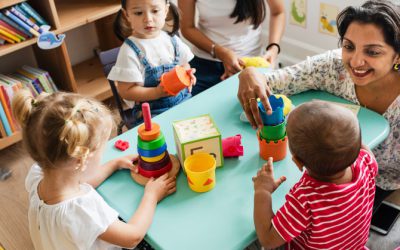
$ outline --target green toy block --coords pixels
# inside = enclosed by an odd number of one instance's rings
[[[178,157],[182,166],[186,158],[191,155],[198,152],[207,152],[216,158],[216,167],[220,167],[223,166],[223,161],[222,146],[221,135],[215,123],[209,114],[203,115],[173,122],[173,127],[175,143]]]

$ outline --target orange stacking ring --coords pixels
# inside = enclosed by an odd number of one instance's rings
[[[267,142],[265,139],[260,138],[260,135],[258,131],[257,135],[259,143],[260,155],[264,160],[268,160],[269,157],[273,157],[273,161],[279,161],[285,158],[287,153],[287,147],[288,141],[287,136],[279,140]]]
[[[138,134],[141,139],[145,141],[149,141],[157,139],[157,138],[160,134],[160,126],[156,123],[150,123],[152,124],[152,128],[150,131],[146,131],[145,129],[145,125],[143,123],[138,129]]]

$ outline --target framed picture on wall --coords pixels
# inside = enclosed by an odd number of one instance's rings
[[[289,20],[290,24],[292,24],[300,26],[304,28],[306,28],[307,18],[307,0],[291,0],[290,3],[290,11]]]
[[[332,36],[337,36],[338,32],[337,31],[336,18],[339,12],[339,8],[336,6],[329,4],[324,3],[320,3],[320,7],[319,24],[319,32],[325,34],[334,35]]]

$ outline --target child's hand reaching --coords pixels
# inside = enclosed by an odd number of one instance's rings
[[[196,83],[197,80],[194,74],[195,74],[196,70],[195,68],[191,68],[185,71],[187,72],[187,73],[190,77],[190,86],[188,87],[188,91],[191,92],[193,87]]]
[[[145,196],[149,195],[154,196],[158,203],[160,201],[167,196],[175,192],[176,190],[176,177],[168,177],[168,173],[167,173],[155,179],[154,178],[150,178],[145,187],[144,196]]]
[[[114,165],[115,163],[117,168],[125,169],[129,169],[135,171],[137,171],[137,169],[133,163],[134,162],[138,160],[138,155],[136,154],[131,154],[133,155],[128,155],[118,158],[114,160]]]
[[[286,179],[285,175],[275,180],[274,178],[273,167],[273,161],[272,157],[269,157],[268,162],[264,164],[261,168],[257,173],[257,176],[256,176],[252,178],[254,185],[255,192],[260,191],[268,191],[269,193],[273,193]]]

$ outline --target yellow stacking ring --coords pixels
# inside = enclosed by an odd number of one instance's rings
[[[163,153],[157,156],[153,157],[149,157],[139,156],[141,157],[143,161],[150,162],[156,162],[161,160],[165,155],[166,151],[163,152]]]

